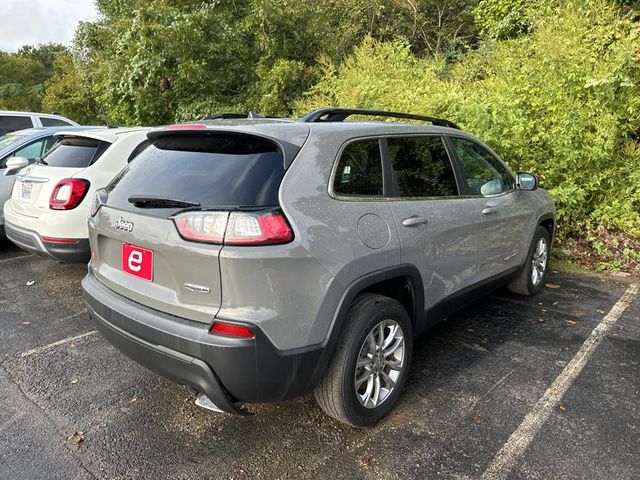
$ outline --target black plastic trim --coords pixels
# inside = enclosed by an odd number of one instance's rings
[[[461,130],[456,124],[448,120],[416,114],[388,111],[357,108],[342,108],[328,107],[315,110],[303,117],[302,121],[306,123],[327,122],[341,122],[352,115],[356,115],[380,117],[385,117],[416,120],[429,122],[437,126],[441,126]]]
[[[255,339],[243,339],[209,333],[209,324],[191,321],[146,307],[120,295],[105,286],[95,277],[90,268],[82,283],[83,296],[94,321],[102,319],[118,329],[118,336],[110,336],[109,340],[124,353],[148,368],[179,383],[185,384],[199,391],[204,391],[217,405],[213,392],[221,388],[228,396],[231,402],[267,402],[293,398],[313,390],[323,371],[317,372],[326,349],[324,345],[317,345],[302,351],[279,351],[258,326],[250,323],[241,323],[252,328],[255,333]],[[201,365],[190,368],[163,357],[156,357],[155,350],[190,357],[203,363],[212,374],[216,382],[212,381],[209,375],[204,373]],[[122,338],[122,333],[132,336],[150,346],[148,354],[137,356],[129,353],[128,347],[120,348],[120,344],[129,340]],[[215,321],[227,321],[217,316]]]

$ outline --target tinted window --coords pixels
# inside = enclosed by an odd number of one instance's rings
[[[40,140],[31,143],[16,150],[13,154],[14,157],[24,157],[30,160],[33,160],[42,157],[46,140],[47,139],[38,139]]]
[[[93,139],[77,137],[68,137],[61,140],[46,154],[43,160],[50,166],[59,167],[81,168],[86,167],[94,163],[109,145],[108,143]]]
[[[429,197],[456,196],[458,192],[452,166],[441,137],[433,136],[425,136],[423,137],[391,137],[387,138],[389,155],[393,172],[394,196],[405,197]]]
[[[133,206],[127,201],[131,195],[156,196],[198,203],[206,207],[261,206],[278,206],[278,190],[285,172],[283,156],[279,148],[271,141],[250,135],[236,134],[218,134],[205,136],[177,135],[156,139],[117,175],[107,188],[109,195],[109,205],[129,209]]]
[[[452,137],[451,141],[458,159],[461,164],[466,178],[468,194],[488,196],[495,195],[511,190],[511,178],[507,169],[487,150],[475,142],[467,139]]]
[[[10,132],[34,127],[30,117],[26,116],[0,116],[0,134],[4,134]]]
[[[351,142],[345,147],[338,163],[334,179],[333,189],[335,193],[343,195],[366,196],[383,196],[382,164],[379,145],[379,141],[374,139]]]
[[[58,118],[40,117],[39,117],[43,127],[64,126],[71,126],[72,124],[68,122]]]

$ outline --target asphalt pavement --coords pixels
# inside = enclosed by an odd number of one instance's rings
[[[0,239],[0,479],[341,479],[640,479],[640,295],[633,292],[640,279],[610,275],[568,276],[552,272],[543,291],[536,297],[520,297],[502,289],[456,314],[416,341],[411,373],[401,403],[387,419],[371,429],[355,429],[341,425],[323,414],[310,395],[278,404],[252,405],[253,417],[238,417],[197,408],[184,388],[158,377],[123,356],[95,332],[82,303],[79,284],[87,268],[82,265],[66,265],[25,253]]]

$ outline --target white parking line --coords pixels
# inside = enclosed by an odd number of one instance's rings
[[[21,357],[27,357],[50,349],[79,339],[87,337],[96,333],[97,333],[96,329],[82,334],[70,337],[54,342],[50,344],[32,349],[27,351],[20,354]]]
[[[0,259],[0,264],[16,260],[17,259],[23,258],[25,257],[29,257],[32,255],[26,254],[22,254],[16,256],[4,259]],[[38,258],[36,257],[34,256],[34,258]]]
[[[638,293],[638,284],[632,284],[599,324],[595,328],[576,354],[526,416],[520,425],[511,435],[507,441],[498,452],[481,477],[485,480],[500,480],[505,479],[519,458],[526,450],[531,442],[586,364],[607,333],[630,304]]]

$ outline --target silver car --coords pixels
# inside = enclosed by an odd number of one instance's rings
[[[212,410],[245,414],[244,403],[278,401],[313,391],[320,406],[332,417],[355,426],[372,425],[389,413],[398,400],[410,366],[414,336],[426,332],[436,321],[503,284],[523,295],[537,294],[544,282],[555,225],[554,202],[530,173],[513,173],[491,149],[447,120],[400,113],[331,108],[314,111],[301,120],[259,118],[226,119],[158,128],[148,134],[151,145],[96,196],[89,221],[92,259],[82,285],[90,316],[104,336],[127,355],[156,372],[190,388],[198,405]],[[419,120],[430,124],[343,120],[355,115]]]

